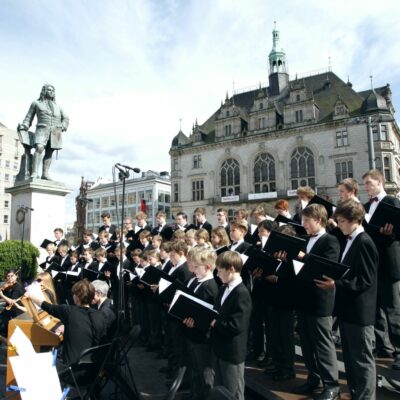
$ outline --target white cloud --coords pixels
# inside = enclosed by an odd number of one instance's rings
[[[24,116],[30,102],[37,97],[44,82],[54,82],[60,104],[70,116],[70,127],[65,137],[65,148],[54,163],[53,176],[76,188],[81,178],[110,177],[112,164],[122,162],[142,169],[169,170],[169,148],[172,139],[179,129],[179,118],[182,118],[182,128],[188,135],[195,118],[202,124],[217,108],[227,89],[231,95],[234,80],[236,89],[254,85],[268,80],[268,54],[271,48],[273,20],[281,33],[281,46],[285,49],[291,75],[327,67],[330,56],[334,70],[343,80],[349,76],[357,91],[369,88],[369,75],[373,74],[375,86],[391,82],[395,107],[399,108],[399,93],[400,81],[398,77],[400,46],[400,25],[397,20],[400,9],[400,3],[395,0],[387,0],[377,13],[375,1],[349,1],[339,0],[328,4],[317,0],[276,2],[271,0],[227,1],[146,0],[129,1],[83,0],[75,2],[42,0],[31,3],[21,0],[3,3],[0,18],[0,53],[0,86],[0,121],[13,129]]]

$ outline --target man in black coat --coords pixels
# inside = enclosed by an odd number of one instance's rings
[[[109,285],[104,281],[100,280],[96,280],[92,282],[95,289],[95,294],[93,302],[94,308],[98,309],[104,316],[107,330],[107,340],[111,341],[115,332],[117,319],[115,308],[113,306],[110,299],[107,297],[109,290]]]
[[[206,212],[205,208],[201,207],[199,207],[194,210],[194,214],[196,219],[196,223],[197,223],[196,229],[206,229],[209,235],[210,238],[211,236],[212,226],[206,219]]]
[[[366,231],[370,235],[376,246],[380,255],[378,273],[378,287],[377,318],[375,326],[376,346],[377,353],[389,354],[394,349],[394,358],[393,369],[400,370],[400,243],[397,238],[393,235],[393,225],[387,224],[380,229],[375,229],[368,225],[366,227]],[[377,170],[369,170],[363,177],[365,189],[370,197],[370,201],[363,205],[369,216],[366,220],[373,215],[379,203],[384,202],[400,209],[400,202],[397,198],[387,195],[384,189],[384,178],[381,172]],[[387,334],[389,334],[391,345],[388,343]],[[385,318],[387,322],[388,332],[386,332]]]
[[[116,238],[116,233],[115,233],[117,226],[113,224],[111,224],[111,217],[109,213],[108,212],[104,212],[101,216],[103,223],[103,225],[99,227],[98,233],[105,231],[109,233],[110,235],[110,240],[115,240]]]
[[[218,312],[218,316],[211,324],[211,341],[213,350],[216,358],[215,367],[215,386],[222,385],[232,393],[239,400],[244,400],[244,362],[246,357],[248,334],[252,304],[250,294],[246,287],[243,284],[240,275],[241,269],[243,265],[241,258],[236,252],[228,251],[218,255],[217,262],[218,275],[224,285],[220,287],[215,303],[215,308]]]
[[[376,370],[374,357],[372,352],[374,337],[374,329],[377,293],[377,281],[379,256],[375,245],[362,226],[365,213],[363,207],[360,203],[351,199],[340,203],[335,212],[339,227],[347,237],[347,243],[344,249],[341,259],[342,264],[349,266],[349,271],[340,279],[336,281],[326,277],[323,281],[316,281],[319,288],[328,291],[332,291],[336,288],[335,314],[338,318],[342,342],[342,348],[348,386],[351,394],[351,398],[355,400],[375,399],[376,393]]]
[[[325,390],[315,399],[320,400],[335,400],[340,398],[340,389],[338,379],[338,370],[335,346],[332,337],[332,316],[334,305],[334,291],[323,290],[315,285],[315,283],[304,280],[298,279],[297,288],[298,328],[303,356],[308,373],[307,383],[296,388],[292,391],[299,394],[305,394],[313,392],[322,380]],[[337,262],[339,257],[340,249],[339,243],[335,237],[326,233],[325,229],[328,218],[327,210],[321,205],[312,203],[301,212],[304,227],[310,236],[306,248],[306,253],[300,252],[298,257],[306,264],[310,253]]]

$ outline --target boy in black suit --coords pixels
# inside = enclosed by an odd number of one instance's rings
[[[376,345],[377,355],[389,356],[394,347],[394,355],[395,359],[392,368],[400,371],[400,242],[393,234],[393,227],[390,223],[378,230],[367,226],[366,230],[371,237],[379,251],[378,300],[377,318],[375,326]],[[370,201],[363,205],[370,218],[373,215],[379,203],[383,202],[398,208],[400,207],[400,202],[397,198],[387,195],[384,189],[384,178],[381,172],[377,170],[369,170],[363,177],[365,189],[370,197]],[[387,336],[389,334],[390,343],[388,343]],[[387,320],[387,331],[385,320]]]
[[[192,375],[192,399],[201,400],[207,398],[209,392],[213,386],[214,379],[213,358],[212,350],[206,333],[196,329],[195,315],[194,318],[188,318],[182,322],[189,328],[185,332],[188,339],[188,348],[191,359]],[[201,249],[193,252],[192,257],[192,264],[195,275],[197,279],[197,284],[194,290],[195,295],[210,304],[214,304],[218,291],[218,287],[213,274],[215,267],[216,255],[214,251],[210,249]]]
[[[324,386],[323,392],[315,398],[319,400],[335,400],[340,398],[340,389],[338,381],[338,370],[335,346],[332,335],[332,316],[334,305],[334,291],[323,290],[311,282],[298,279],[296,283],[298,292],[297,304],[298,312],[298,328],[303,357],[308,373],[307,380],[305,384],[295,388],[293,392],[300,394],[310,393],[317,389],[321,380]],[[303,209],[301,214],[303,225],[310,237],[307,243],[306,253],[300,251],[298,258],[307,264],[308,254],[313,254],[337,262],[339,258],[340,246],[336,238],[326,232],[326,227],[328,216],[326,209],[321,204],[312,204]]]
[[[363,207],[359,202],[350,199],[340,203],[336,209],[335,214],[340,229],[347,238],[347,243],[341,259],[341,263],[351,268],[341,279],[335,281],[327,277],[322,281],[315,281],[320,288],[331,291],[336,288],[336,301],[335,308],[338,318],[347,380],[352,399],[356,400],[375,399],[376,391],[376,372],[374,356],[372,352],[374,336],[374,328],[377,294],[378,252],[372,240],[361,225],[365,214]]]
[[[249,292],[242,282],[240,275],[243,264],[239,254],[231,251],[226,251],[218,256],[216,264],[218,271],[218,275],[224,285],[220,287],[215,303],[215,309],[219,312],[218,316],[211,324],[211,339],[212,346],[215,356],[215,385],[221,385],[225,387],[239,400],[244,400],[244,362],[246,357],[248,333],[251,313],[251,298]]]
[[[166,340],[168,348],[169,357],[169,375],[166,377],[174,378],[175,375],[180,367],[187,365],[185,343],[186,343],[183,328],[184,328],[181,322],[167,315],[166,318]],[[188,282],[192,275],[188,267],[186,259],[188,248],[184,242],[176,242],[171,244],[169,256],[173,265],[168,273],[171,277],[176,279],[183,283]]]
[[[206,229],[209,235],[210,236],[211,236],[212,226],[206,219],[206,212],[205,208],[201,207],[199,207],[194,210],[194,214],[196,219],[196,223],[197,223],[196,229],[202,229],[200,228]]]

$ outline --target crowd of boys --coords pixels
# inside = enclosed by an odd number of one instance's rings
[[[287,219],[288,224],[278,223],[266,214],[264,207],[256,206],[251,213],[252,224],[248,224],[248,210],[238,209],[230,223],[225,209],[217,209],[218,226],[213,228],[207,220],[204,208],[197,208],[194,213],[196,224],[189,224],[185,212],[176,213],[174,224],[167,224],[164,211],[157,212],[157,226],[153,228],[146,223],[147,216],[142,211],[135,215],[136,225],[131,218],[125,218],[122,236],[118,228],[110,224],[110,216],[105,214],[96,240],[91,231],[85,231],[82,245],[69,249],[57,228],[55,232],[58,242],[47,246],[49,255],[42,268],[49,268],[56,263],[64,269],[105,281],[110,288],[108,295],[119,308],[119,278],[125,281],[125,305],[130,325],[140,324],[140,343],[169,362],[162,369],[171,385],[182,365],[189,368],[185,382],[191,386],[191,399],[206,399],[213,386],[223,385],[236,399],[244,399],[244,366],[246,359],[255,359],[276,382],[294,379],[295,331],[299,336],[303,358],[308,373],[306,382],[292,391],[299,394],[311,395],[318,389],[316,398],[320,400],[340,399],[340,392],[335,339],[340,336],[348,386],[353,399],[375,399],[376,387],[374,355],[394,357],[392,368],[400,370],[400,244],[392,224],[374,228],[367,223],[381,201],[400,208],[400,201],[384,192],[384,178],[378,170],[370,170],[362,178],[370,201],[363,205],[357,199],[358,183],[349,177],[339,184],[340,201],[333,211],[313,200],[315,194],[309,186],[297,189],[298,205],[292,218],[287,200],[279,200],[275,205],[276,213]],[[140,278],[150,265],[169,276],[171,281],[179,280],[193,296],[213,305],[217,313],[207,330],[196,327],[196,314],[180,320],[168,313],[170,305],[162,299],[159,284],[146,284]],[[279,262],[275,272],[265,275],[262,265],[250,269],[246,260],[250,249],[265,251],[270,234],[275,231],[291,236],[301,236],[306,239],[304,248],[292,259],[284,249],[268,256]],[[328,276],[312,281],[298,279],[296,265],[306,267],[313,255],[346,265],[350,268],[342,278],[334,280]],[[59,302],[70,302],[70,279],[53,272]],[[294,228],[300,226],[306,232],[299,234]]]

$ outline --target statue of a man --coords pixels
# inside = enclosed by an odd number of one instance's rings
[[[31,178],[40,178],[39,173],[39,166],[43,160],[43,166],[41,178],[43,179],[50,180],[49,173],[49,169],[51,164],[53,152],[62,148],[62,133],[66,131],[69,123],[69,119],[56,102],[55,99],[55,87],[49,84],[45,84],[42,88],[39,99],[32,103],[26,116],[22,123],[18,127],[18,131],[25,133],[25,137],[28,137],[28,130],[32,123],[36,114],[37,120],[35,133],[31,135],[31,145],[24,143],[25,152],[29,151],[30,156],[30,148],[34,147],[35,149],[32,160],[32,164],[29,169]]]

